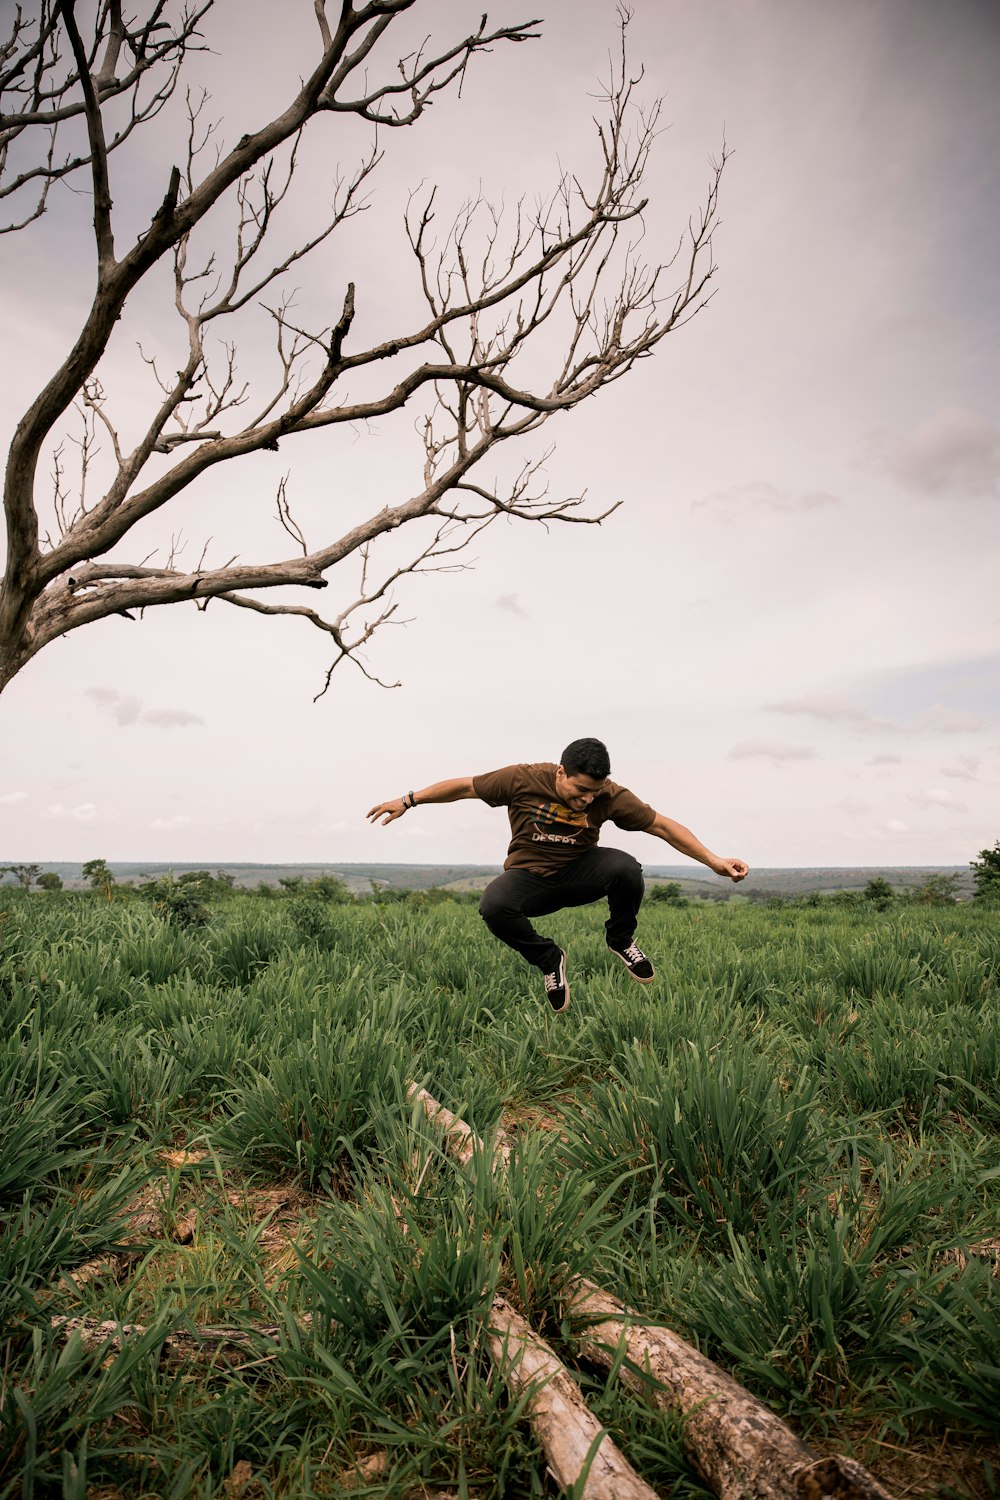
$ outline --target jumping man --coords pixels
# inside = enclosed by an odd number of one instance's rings
[[[511,765],[485,774],[442,781],[373,807],[366,817],[385,826],[419,804],[436,804],[477,797],[493,807],[507,806],[512,836],[503,872],[484,889],[479,911],[490,931],[542,972],[547,999],[555,1012],[566,1010],[570,1001],[565,952],[549,938],[537,934],[529,919],[606,898],[610,912],[605,927],[607,944],[637,982],[650,983],[654,977],[653,964],[633,940],[644,889],[641,864],[626,852],[598,846],[601,825],[608,821],[625,830],[647,832],[737,883],[750,872],[742,859],[718,857],[702,844],[689,829],[655,810],[611,779],[608,749],[597,739],[581,738],[567,746],[558,765],[547,762]]]

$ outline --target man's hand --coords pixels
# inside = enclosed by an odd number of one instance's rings
[[[749,866],[740,858],[724,858],[716,855],[703,844],[688,828],[663,814],[656,813],[654,820],[646,831],[664,840],[680,852],[706,865],[716,874],[738,883],[749,874]]]
[[[381,826],[385,826],[403,815],[407,809],[402,796],[391,801],[375,805],[366,815],[367,819],[373,823],[377,820],[381,819]]]

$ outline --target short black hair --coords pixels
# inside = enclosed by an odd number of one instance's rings
[[[571,776],[581,774],[598,781],[605,781],[610,773],[610,758],[606,747],[599,739],[587,737],[574,740],[563,750],[560,762],[566,774]]]

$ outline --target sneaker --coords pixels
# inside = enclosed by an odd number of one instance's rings
[[[547,999],[554,1013],[559,1013],[567,1009],[570,1003],[570,992],[566,976],[566,953],[560,949],[558,965],[553,971],[544,973],[544,983]]]
[[[633,978],[642,983],[651,983],[656,975],[651,961],[634,941],[625,947],[620,949],[609,946],[611,951],[619,957],[626,967]]]

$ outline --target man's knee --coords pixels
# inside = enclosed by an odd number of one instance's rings
[[[512,894],[501,876],[487,886],[482,894],[479,906],[479,914],[487,924],[499,918],[510,915],[520,909],[512,899]]]
[[[487,887],[482,894],[479,906],[479,915],[487,923],[496,916],[499,909],[499,905],[495,896],[491,895],[489,887]]]
[[[640,862],[631,855],[623,851],[610,849],[605,852],[605,875],[610,885],[635,892],[641,897],[644,890],[643,870]]]

